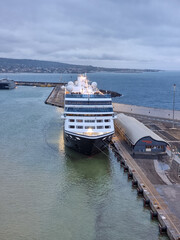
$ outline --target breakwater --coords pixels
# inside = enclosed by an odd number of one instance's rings
[[[59,85],[61,86],[65,84],[66,83],[52,82],[43,82],[27,81],[15,81],[15,84],[18,86],[30,86],[45,87],[56,87],[58,85],[59,87]]]

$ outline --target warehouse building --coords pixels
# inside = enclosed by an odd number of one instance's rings
[[[145,125],[134,118],[126,115],[124,114],[118,114],[117,117],[116,121],[116,125],[119,129],[121,133],[122,136],[129,145],[134,153],[139,153],[137,152],[146,153],[150,152],[157,153],[161,153],[166,151],[166,146],[167,148],[168,143],[148,128]]]

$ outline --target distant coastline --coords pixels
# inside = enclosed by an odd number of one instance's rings
[[[36,60],[22,59],[1,58],[0,58],[0,73],[83,73],[104,72],[125,73],[133,73],[154,72],[158,72],[162,70],[152,69],[139,69],[119,68],[112,68],[96,67],[89,65],[76,65],[57,62],[47,61]]]

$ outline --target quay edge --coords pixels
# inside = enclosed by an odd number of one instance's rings
[[[151,218],[156,218],[159,222],[159,229],[160,233],[167,233],[168,236],[170,240],[179,240],[180,238],[180,223],[179,219],[171,213],[168,207],[164,201],[155,188],[131,156],[120,143],[120,141],[118,141],[117,132],[117,128],[116,131],[115,137],[112,138],[112,143],[116,150],[116,155],[119,154],[120,158],[119,156],[120,162],[122,167],[124,167],[124,171],[128,174],[128,178],[132,180],[132,186],[137,188],[137,193],[138,195],[143,197],[144,206],[149,206],[151,210],[150,212],[151,216]]]

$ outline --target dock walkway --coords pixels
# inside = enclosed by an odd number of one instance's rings
[[[168,109],[153,108],[149,107],[140,106],[132,105],[117,103],[113,103],[113,106],[114,112],[120,113],[135,114],[133,115],[146,116],[153,117],[161,119],[167,119],[172,120],[173,118],[173,111]],[[180,111],[174,111],[174,120],[180,120]]]
[[[175,215],[171,213],[167,205],[162,198],[153,185],[143,172],[136,162],[124,146],[121,141],[121,139],[119,135],[118,128],[116,128],[116,133],[115,137],[112,138],[112,140],[116,148],[116,149],[124,161],[125,166],[128,168],[128,172],[132,174],[133,178],[134,179],[132,180],[137,182],[137,186],[140,191],[142,191],[143,197],[150,202],[149,204],[153,212],[157,213],[157,216],[162,228],[165,228],[170,239],[173,240],[179,240],[180,238],[180,221]]]

